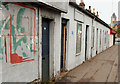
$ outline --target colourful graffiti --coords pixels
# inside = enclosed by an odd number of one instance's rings
[[[37,43],[38,44],[37,38],[36,27],[36,10],[34,8],[26,6],[22,4],[18,3],[9,3],[5,5],[4,6],[6,11],[3,12],[4,16],[4,17],[0,22],[1,23],[3,24],[1,25],[0,26],[0,35],[4,38],[0,38],[0,44],[5,44],[2,46],[0,45],[0,52],[3,56],[4,53],[6,55],[1,58],[2,59],[4,59],[5,56],[6,62],[10,62],[12,64],[19,63],[23,62],[34,61],[35,56],[38,48],[37,45],[38,47]],[[1,43],[2,41],[3,39],[4,41],[5,42]],[[6,13],[9,12],[9,14]]]
[[[2,21],[0,21],[0,60],[3,60],[2,54],[3,54],[2,41],[1,37],[2,39],[1,33]],[[1,13],[2,9],[1,11],[2,5],[1,0],[0,2],[0,20],[2,20],[1,14],[2,12]]]

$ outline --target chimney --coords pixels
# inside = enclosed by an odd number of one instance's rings
[[[93,14],[95,14],[95,8],[93,8]]]
[[[81,2],[85,2],[82,0],[81,0]]]
[[[83,8],[85,8],[85,5],[83,0],[81,0],[80,4],[79,5]]]
[[[91,13],[91,6],[89,6],[89,10]]]
[[[99,17],[98,11],[97,10],[97,15],[95,16]]]

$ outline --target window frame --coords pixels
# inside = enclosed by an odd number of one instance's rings
[[[100,49],[101,47],[102,43],[101,39],[102,41],[102,30],[100,28]]]
[[[94,45],[95,43],[95,28],[96,27],[92,26],[92,31],[91,29],[92,33],[91,38],[92,46],[91,44],[92,48],[92,49],[96,46]],[[94,33],[93,31],[94,29]]]
[[[76,56],[77,56],[81,54],[82,46],[82,39],[83,31],[82,27],[83,29],[83,24],[79,22],[77,22],[77,26],[76,35]],[[80,36],[79,41],[80,39],[80,52],[77,52],[77,47],[78,35],[78,25],[81,25],[81,29],[79,29],[81,32],[79,36]]]

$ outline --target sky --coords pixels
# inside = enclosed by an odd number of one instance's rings
[[[96,12],[98,11],[99,13],[99,17],[104,21],[109,24],[111,23],[111,17],[114,12],[118,18],[118,3],[120,0],[84,0],[85,6],[86,4],[85,8],[88,9],[89,9],[89,6],[91,6],[92,11],[94,7]],[[82,0],[77,0],[77,4],[78,3]]]

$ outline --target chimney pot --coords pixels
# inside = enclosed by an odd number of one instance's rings
[[[93,14],[95,14],[95,8],[93,8]]]
[[[83,0],[81,0],[80,4],[79,5],[83,8],[85,8],[85,5]]]
[[[89,6],[89,10],[91,13],[91,6]]]
[[[99,14],[97,10],[97,17],[99,17]]]

